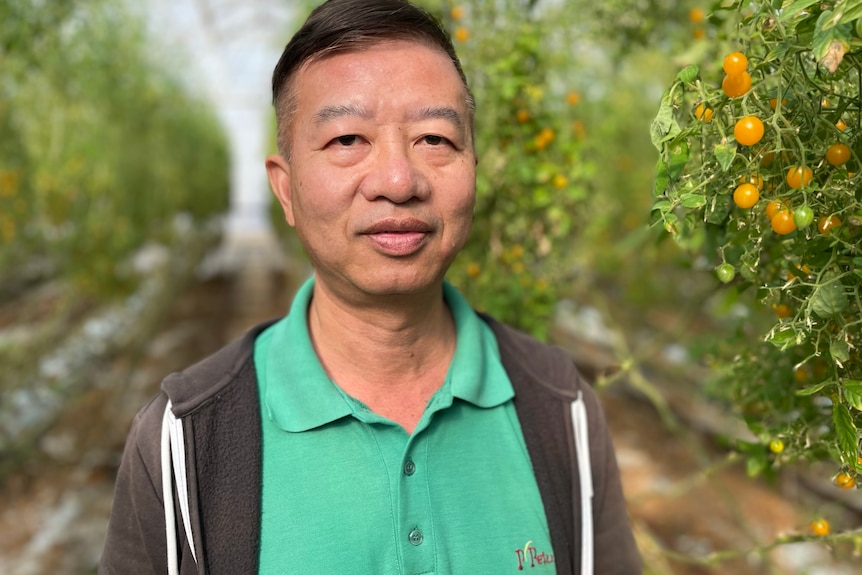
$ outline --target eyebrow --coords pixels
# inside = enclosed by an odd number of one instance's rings
[[[443,106],[441,107],[428,107],[420,109],[415,113],[410,115],[410,120],[418,121],[432,119],[442,119],[451,123],[460,130],[464,127],[464,122],[461,114],[456,110],[450,107]]]
[[[369,119],[372,114],[364,107],[357,105],[330,105],[322,108],[314,114],[314,123],[318,125],[346,116],[355,116],[364,119]],[[463,129],[464,123],[462,115],[456,110],[450,107],[444,106],[439,107],[428,107],[422,108],[412,113],[408,117],[408,121],[419,121],[433,119],[442,119],[452,123],[458,130]]]
[[[314,114],[314,123],[318,125],[322,124],[326,122],[346,116],[357,116],[366,119],[371,117],[370,112],[362,106],[354,105],[330,105],[322,108]]]

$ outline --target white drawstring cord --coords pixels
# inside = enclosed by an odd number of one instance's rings
[[[586,408],[582,398],[582,392],[578,392],[578,399],[572,402],[571,410],[579,476],[580,480],[581,514],[581,532],[582,536],[581,545],[581,575],[593,575],[594,563],[593,520],[592,500],[593,494],[592,474],[589,447],[588,424]]]
[[[172,404],[169,399],[166,408],[162,428],[162,449],[161,453],[162,467],[162,479],[164,499],[168,558],[168,575],[178,575],[179,571],[176,538],[175,513],[173,498],[172,473],[176,476],[177,484],[177,490],[185,533],[191,552],[194,561],[197,562],[196,551],[191,529],[188,495],[188,485],[185,460],[184,434],[181,420],[177,419],[172,412]]]
[[[172,468],[171,459],[171,438],[170,429],[171,403],[168,401],[162,424],[161,443],[161,460],[162,482],[167,550],[167,557],[168,575],[178,575],[178,556],[176,539],[175,516],[171,472]]]

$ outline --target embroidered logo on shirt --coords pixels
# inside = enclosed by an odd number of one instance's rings
[[[539,552],[530,540],[525,544],[524,548],[515,549],[516,556],[518,561],[518,570],[523,570],[527,566],[531,568],[547,564],[554,564],[554,555],[543,552]]]

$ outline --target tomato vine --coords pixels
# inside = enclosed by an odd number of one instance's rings
[[[714,354],[717,376],[712,389],[743,417],[758,440],[736,444],[748,457],[749,469],[754,475],[793,459],[833,460],[841,473],[856,481],[862,473],[859,442],[862,423],[862,188],[862,111],[859,100],[862,81],[862,2],[814,2],[803,0],[790,2],[738,2],[716,9],[710,17],[733,30],[722,53],[712,53],[707,61],[683,68],[665,93],[650,131],[659,155],[654,188],[653,222],[663,227],[689,255],[711,261],[723,290],[753,293],[752,323],[760,330],[761,344],[752,346],[748,332]],[[763,183],[758,190],[751,178]]]

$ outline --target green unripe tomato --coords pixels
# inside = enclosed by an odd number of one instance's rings
[[[814,216],[813,210],[806,204],[795,209],[794,214],[794,221],[796,224],[797,228],[802,229],[807,227],[813,222]]]
[[[715,270],[716,275],[722,283],[728,283],[732,281],[735,276],[736,272],[734,266],[730,264],[725,262],[716,267]]]

